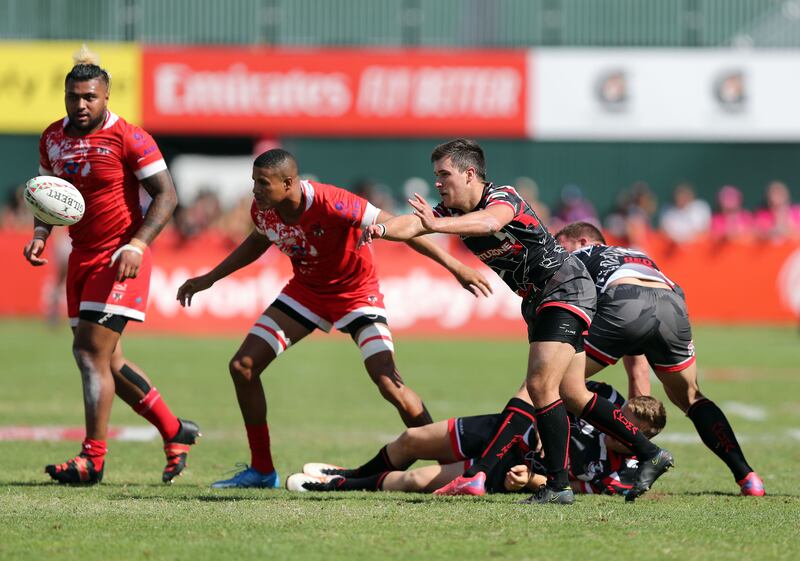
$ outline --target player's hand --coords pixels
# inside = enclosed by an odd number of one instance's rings
[[[122,251],[116,260],[112,259],[110,266],[113,266],[115,261],[118,261],[118,266],[115,278],[116,282],[123,282],[129,278],[136,278],[138,274],[142,261],[143,255],[131,250],[126,251]]]
[[[365,245],[372,243],[373,239],[377,239],[383,236],[387,230],[384,224],[372,224],[363,229],[362,234],[357,245],[357,249],[358,249]]]
[[[471,292],[476,298],[482,296],[487,297],[494,292],[492,287],[482,273],[465,265],[454,273],[454,275],[463,288]]]
[[[215,283],[205,275],[202,275],[197,277],[191,278],[184,282],[178,290],[177,295],[177,299],[183,307],[190,306],[193,295],[209,288]]]
[[[530,473],[526,465],[517,465],[511,467],[507,473],[504,482],[505,488],[509,491],[517,491],[526,486],[530,478]]]
[[[419,218],[423,227],[427,230],[434,232],[436,231],[435,226],[437,219],[434,214],[433,209],[423,196],[417,193],[414,193],[414,197],[408,200],[409,204],[415,209],[413,214]]]
[[[44,239],[36,237],[28,242],[23,251],[23,254],[30,264],[34,266],[40,266],[45,265],[49,261],[41,256],[43,253],[46,243]]]

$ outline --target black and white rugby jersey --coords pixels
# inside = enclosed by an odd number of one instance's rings
[[[481,199],[473,211],[479,211],[494,205],[507,205],[514,210],[514,218],[497,233],[485,236],[459,236],[468,249],[497,273],[510,288],[523,297],[535,295],[542,290],[547,282],[569,256],[569,255],[550,233],[533,210],[516,191],[512,186],[498,186],[486,182]],[[434,214],[439,217],[460,216],[466,213],[459,210],[448,208],[441,203],[434,208]]]
[[[580,248],[572,253],[584,263],[597,288],[600,293],[604,292],[608,284],[620,278],[632,277],[644,280],[651,280],[665,283],[674,288],[676,284],[668,278],[651,258],[641,251],[615,246],[596,245]]]

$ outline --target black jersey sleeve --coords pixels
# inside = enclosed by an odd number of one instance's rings
[[[507,186],[503,186],[491,189],[485,199],[485,209],[494,205],[504,204],[511,207],[514,212],[514,216],[518,215],[525,209],[525,202],[513,187]]]

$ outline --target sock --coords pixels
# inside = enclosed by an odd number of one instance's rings
[[[585,420],[601,431],[612,436],[632,450],[639,460],[649,460],[658,454],[659,448],[648,439],[631,421],[627,419],[616,405],[594,393],[592,398],[585,406],[581,416]]]
[[[98,440],[85,438],[82,444],[80,455],[91,459],[98,473],[103,468],[105,455],[107,454],[106,440]]]
[[[390,471],[405,471],[413,462],[407,464],[402,466],[395,466],[389,458],[387,450],[388,445],[382,447],[375,457],[366,463],[352,471],[352,476],[362,478]]]
[[[521,440],[534,421],[535,408],[520,398],[513,398],[508,402],[501,415],[501,423],[489,444],[482,454],[479,460],[464,473],[464,477],[473,477],[479,472],[487,473],[496,466],[509,450]]]
[[[547,471],[548,486],[554,489],[561,490],[569,487],[568,471],[569,465],[569,455],[570,427],[566,408],[561,399],[535,411],[535,418],[544,453],[543,463]]]
[[[339,480],[334,480],[333,482],[335,486],[334,490],[341,491],[353,491],[358,490],[373,491],[377,491],[381,490],[383,481],[389,472],[385,470],[385,472],[374,474],[368,477],[350,478],[342,478]]]
[[[699,435],[705,445],[721,459],[728,466],[737,482],[741,480],[753,470],[747,462],[737,440],[732,428],[724,414],[715,403],[710,400],[703,398],[689,407],[687,415],[694,424]]]
[[[161,397],[157,389],[153,386],[141,401],[133,407],[133,410],[147,420],[158,429],[164,441],[169,441],[171,438],[175,437],[180,429],[180,421],[174,416],[165,402]]]
[[[245,425],[247,433],[248,441],[251,452],[251,467],[264,474],[272,473],[275,470],[271,454],[269,430],[267,423],[258,425]]]

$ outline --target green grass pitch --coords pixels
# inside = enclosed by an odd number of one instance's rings
[[[49,482],[42,466],[74,456],[78,442],[0,442],[0,559],[161,560],[277,559],[362,560],[455,559],[564,560],[659,559],[759,560],[800,558],[800,469],[800,334],[793,328],[698,327],[696,333],[702,389],[727,411],[750,461],[766,481],[767,498],[742,498],[726,467],[693,437],[692,424],[668,403],[668,425],[660,440],[675,453],[677,466],[637,503],[627,504],[619,497],[581,496],[572,507],[516,505],[517,496],[443,498],[397,493],[291,494],[286,491],[211,491],[207,485],[250,456],[226,365],[239,340],[220,338],[196,339],[147,335],[142,329],[126,337],[125,353],[148,372],[176,414],[198,421],[206,435],[192,451],[188,470],[171,488],[159,483],[163,459],[160,442],[111,442],[104,484],[93,488],[65,488]],[[274,455],[282,479],[310,460],[358,465],[403,428],[394,410],[379,397],[362,368],[356,348],[343,336],[318,336],[303,342],[281,357],[265,374]],[[497,411],[524,378],[527,348],[522,332],[516,341],[398,339],[398,361],[406,382],[422,395],[435,419]],[[71,355],[68,328],[50,330],[37,322],[4,320],[0,322],[2,385],[0,391],[0,425],[83,425],[80,379]],[[144,421],[116,400],[111,425],[146,426]],[[617,366],[599,376],[625,390],[623,371]],[[654,394],[664,398],[656,381]]]

